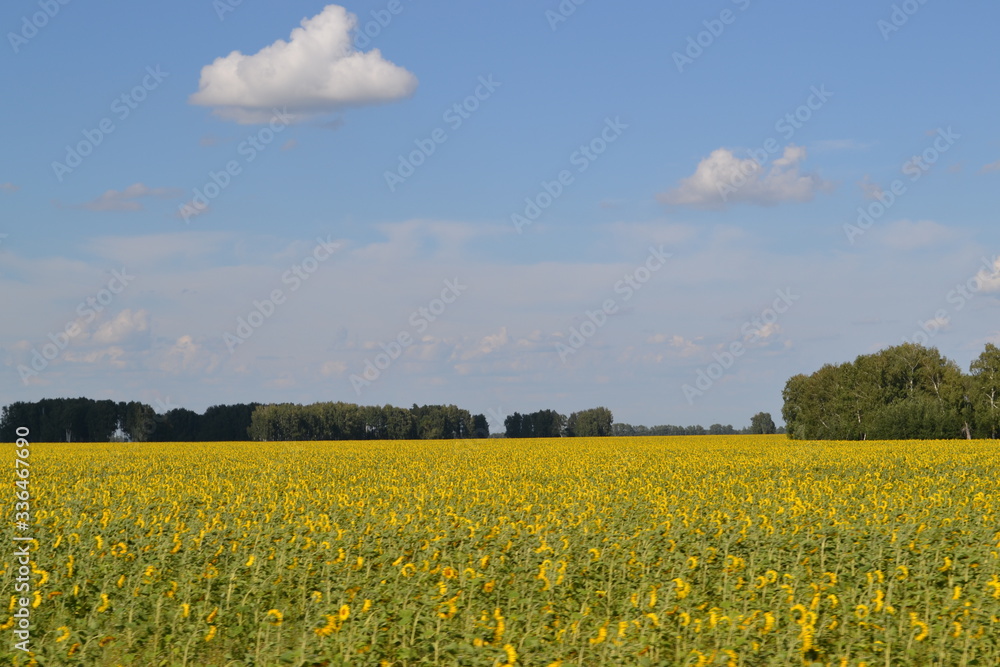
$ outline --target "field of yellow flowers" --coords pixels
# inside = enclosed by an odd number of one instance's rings
[[[777,436],[386,442],[136,444],[33,444],[32,649],[39,665],[431,665],[495,666],[600,665],[999,665],[1000,657],[1000,449],[995,441],[875,442],[800,442]],[[0,608],[0,664],[28,665],[31,657],[11,648],[12,617]],[[15,562],[9,545],[1,559],[4,591],[14,591]],[[9,447],[0,460],[14,470]]]

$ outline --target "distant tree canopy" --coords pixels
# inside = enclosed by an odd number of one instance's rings
[[[243,404],[209,407],[203,415],[181,408],[174,409],[158,416],[150,405],[138,402],[119,402],[81,398],[58,398],[29,402],[16,402],[0,410],[0,439],[13,440],[16,427],[23,426],[30,429],[31,437],[37,441],[108,442],[112,440],[147,441],[221,441],[246,439],[251,414],[258,404]]]
[[[541,438],[562,437],[567,418],[553,410],[541,410],[536,412],[524,415],[516,412],[505,418],[505,438]]]
[[[708,429],[699,425],[686,426],[662,425],[650,427],[639,425],[635,426],[625,423],[617,423],[612,426],[612,435],[621,436],[677,436],[700,435],[730,435],[748,432],[745,430],[736,430],[732,425],[712,424]]]
[[[774,434],[776,431],[776,426],[770,414],[771,413],[761,412],[752,417],[749,432],[752,434]]]
[[[838,365],[827,364],[810,376],[796,375],[788,380],[783,392],[784,404],[782,411],[789,437],[795,439],[901,439],[996,438],[1000,430],[1000,349],[988,343],[980,357],[971,364],[971,375],[964,375],[957,364],[941,355],[937,349],[906,343]]]
[[[414,405],[410,410],[391,406],[363,406],[340,402],[327,402],[307,405],[289,404],[276,404],[260,406],[253,412],[248,433],[249,439],[273,441],[302,440],[432,439],[457,439],[489,436],[488,423],[484,415],[474,415],[453,405]]]
[[[613,417],[612,413],[608,408],[599,407],[583,411],[572,413],[566,421],[565,434],[570,437],[601,437],[610,436],[612,431]]]
[[[60,398],[14,403],[0,409],[0,440],[14,441],[16,427],[27,426],[34,441],[110,442],[119,441],[189,442],[258,440],[279,441],[306,440],[429,439],[490,438],[489,422],[483,414],[474,415],[453,405],[414,405],[409,409],[390,406],[364,406],[341,402],[324,402],[307,405],[255,403],[211,406],[202,414],[179,407],[158,415],[148,404],[83,398]],[[604,406],[571,413],[569,418],[551,409],[525,414],[515,413],[504,420],[504,433],[494,437],[525,438],[691,435],[723,435],[753,432],[774,433],[774,423],[766,412],[754,416],[754,425],[763,415],[762,430],[735,429],[731,425],[713,424],[707,429],[701,426],[635,426],[614,422],[612,412]],[[993,432],[1000,430],[1000,390],[983,391],[976,395],[984,416],[991,415]],[[1000,378],[1000,363],[981,363],[973,368],[987,386]]]

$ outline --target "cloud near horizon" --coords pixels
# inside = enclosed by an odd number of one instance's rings
[[[806,158],[806,148],[799,146],[790,145],[785,147],[782,156],[774,160],[769,169],[750,158],[740,159],[730,150],[723,148],[716,149],[699,163],[694,174],[682,180],[678,186],[659,195],[658,200],[666,204],[709,209],[722,209],[737,203],[745,203],[763,206],[771,206],[790,201],[804,202],[812,200],[817,193],[832,190],[834,183],[824,180],[816,174],[808,174],[800,172],[800,163]]]

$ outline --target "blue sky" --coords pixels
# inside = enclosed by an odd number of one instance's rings
[[[707,3],[422,3],[404,0],[353,3],[184,1],[163,5],[9,2],[1,9],[5,139],[0,172],[0,360],[0,402],[77,395],[201,409],[217,403],[342,400],[368,404],[452,403],[493,417],[551,407],[564,413],[604,404],[627,423],[745,423],[760,409],[778,416],[786,378],[906,340],[934,345],[965,368],[1000,331],[995,313],[1000,286],[995,194],[1000,178],[995,31],[1000,7],[923,2],[764,3],[748,0]]]

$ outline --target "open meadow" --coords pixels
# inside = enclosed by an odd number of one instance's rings
[[[154,444],[32,444],[32,648],[38,665],[461,665],[465,666],[638,665],[1000,665],[1000,453],[996,441],[812,442],[746,435],[655,438]],[[0,572],[4,590],[13,592],[18,565],[8,548]],[[7,642],[1,649],[1,664],[33,664]],[[14,601],[0,613],[0,628],[13,628]],[[2,464],[13,470],[13,452],[5,447]]]

